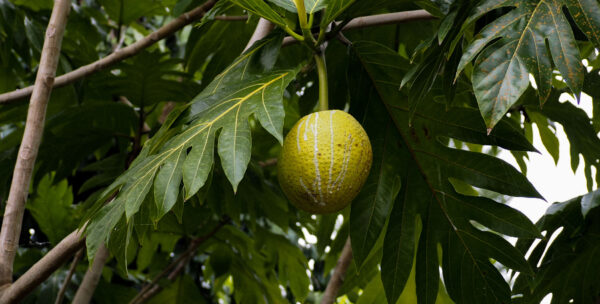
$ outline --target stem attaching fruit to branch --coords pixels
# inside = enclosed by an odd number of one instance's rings
[[[328,86],[326,65],[325,60],[325,56],[324,52],[320,52],[314,55],[315,60],[318,74],[319,84],[319,111],[325,111],[329,109],[328,102]]]

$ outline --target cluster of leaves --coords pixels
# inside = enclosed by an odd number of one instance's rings
[[[600,107],[598,41],[600,26],[597,1],[537,0],[524,1],[494,0],[472,1],[304,0],[315,33],[327,30],[331,22],[372,14],[425,8],[438,19],[346,32],[351,46],[330,40],[326,50],[332,108],[347,109],[365,127],[373,147],[373,165],[366,184],[350,208],[333,215],[311,216],[289,205],[277,183],[276,168],[263,161],[277,157],[285,134],[299,117],[313,111],[317,100],[317,76],[312,67],[312,52],[301,43],[281,48],[284,35],[299,32],[295,6],[288,0],[221,0],[195,25],[113,67],[53,92],[24,227],[38,230],[34,236],[23,234],[21,243],[42,248],[21,248],[14,268],[18,276],[79,223],[87,232],[87,261],[80,264],[72,280],[77,285],[101,244],[106,244],[111,254],[94,298],[95,303],[127,302],[192,243],[220,226],[213,236],[203,241],[185,271],[172,282],[160,281],[162,290],[151,303],[225,302],[247,303],[318,302],[348,236],[351,240],[354,257],[339,295],[355,303],[508,303],[514,300],[532,304],[552,292],[554,303],[587,302],[597,298],[597,273],[590,272],[597,246],[597,193],[552,206],[536,226],[518,211],[498,201],[506,196],[542,197],[525,177],[527,152],[537,152],[532,143],[535,123],[547,152],[558,162],[558,125],[562,126],[570,142],[572,171],[578,170],[581,155],[590,191],[600,182]],[[202,1],[85,0],[73,5],[61,55],[60,74],[91,62],[147,34]],[[0,93],[32,83],[51,1],[0,1]],[[0,199],[5,197],[24,124],[25,104],[0,105]],[[67,270],[62,268],[26,300],[33,303],[54,297]],[[273,33],[240,55],[260,16],[278,25]],[[594,99],[593,118],[571,103],[558,101],[564,92],[586,93]],[[487,151],[509,150],[518,160],[521,172]],[[588,270],[580,281],[559,279],[566,265],[569,275]],[[216,16],[250,14],[247,21],[222,21]],[[532,240],[553,234],[560,227],[564,228],[554,242]],[[509,269],[518,279],[507,282],[501,269]],[[519,237],[516,248],[502,236]],[[529,86],[529,74],[533,74],[537,87]],[[589,61],[587,73],[581,63],[582,57]]]
[[[531,251],[528,261],[532,268],[537,271],[534,277],[521,275],[515,280],[514,294],[521,294],[520,303],[539,303],[546,295],[553,293],[552,303],[566,303],[570,301],[577,303],[591,303],[598,299],[598,288],[599,274],[594,269],[599,266],[597,256],[600,234],[598,206],[600,206],[600,191],[597,190],[565,202],[556,203],[550,206],[545,214],[536,225],[540,230],[545,232],[546,238],[538,243],[531,240],[519,240],[516,246],[524,252]]]

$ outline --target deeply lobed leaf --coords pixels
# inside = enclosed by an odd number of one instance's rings
[[[457,69],[457,75],[477,56],[472,77],[473,84],[481,112],[488,128],[493,128],[508,110],[523,94],[529,85],[528,74],[533,74],[537,85],[540,102],[543,103],[548,99],[552,85],[552,73],[555,65],[573,93],[578,97],[582,89],[584,71],[579,50],[570,25],[563,11],[563,7],[567,7],[578,25],[591,40],[597,44],[600,31],[600,20],[597,15],[590,12],[597,12],[598,3],[594,1],[530,0],[525,1],[503,0],[487,0],[480,3],[473,11],[466,24],[471,23],[487,13],[500,8],[512,8],[505,14],[484,27],[465,50]]]
[[[501,123],[490,136],[485,136],[485,128],[472,128],[480,122],[463,119],[467,114],[449,115],[473,110],[457,107],[445,113],[442,109],[437,116],[432,108],[444,109],[443,105],[430,101],[428,111],[416,110],[412,125],[408,127],[409,111],[408,99],[397,89],[402,77],[401,58],[390,50],[374,43],[360,42],[353,45],[363,71],[355,71],[352,75],[367,77],[376,93],[368,99],[368,108],[382,108],[392,120],[400,149],[396,155],[401,163],[396,169],[402,180],[400,192],[393,205],[384,241],[381,274],[388,302],[393,303],[397,300],[410,274],[416,246],[416,287],[418,303],[435,303],[439,288],[439,265],[442,269],[448,292],[456,303],[506,303],[510,301],[510,288],[496,268],[489,260],[494,259],[508,267],[524,273],[531,273],[531,269],[520,252],[501,237],[472,224],[476,222],[498,232],[529,237],[538,237],[539,233],[532,223],[518,211],[487,198],[466,196],[456,193],[448,179],[455,178],[475,186],[515,196],[541,197],[523,175],[511,166],[496,158],[483,154],[453,149],[446,147],[444,138],[451,137],[480,144],[507,146],[513,148],[519,146],[526,150],[532,149],[523,135],[507,123]],[[376,137],[375,133],[376,128],[367,128],[367,132]],[[419,223],[423,226],[420,234],[414,235]],[[440,266],[438,259],[439,253],[443,258]],[[387,179],[386,184],[392,184],[393,180]],[[377,58],[388,58],[385,62]],[[381,174],[376,171],[370,174]]]

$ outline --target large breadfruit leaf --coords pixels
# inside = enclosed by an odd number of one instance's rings
[[[285,88],[295,76],[296,70],[287,70],[253,73],[252,55],[263,47],[267,42],[259,42],[249,51],[238,58],[234,63],[218,76],[196,97],[186,106],[173,111],[159,132],[150,140],[128,170],[103,192],[98,201],[98,207],[112,195],[117,195],[112,201],[93,215],[89,223],[87,241],[89,257],[94,257],[98,245],[105,241],[110,241],[111,235],[130,226],[142,204],[153,204],[151,217],[156,221],[172,209],[175,205],[178,199],[187,199],[194,195],[205,183],[214,163],[215,140],[218,140],[217,148],[223,170],[235,190],[245,174],[251,155],[251,132],[249,119],[252,115],[264,128],[282,143],[283,137],[282,133],[284,114],[282,99]],[[127,236],[122,238],[128,241],[132,229],[128,229]]]
[[[557,69],[572,92],[578,97],[582,89],[584,74],[584,68],[581,62],[580,52],[571,27],[563,8],[567,8],[577,25],[597,47],[600,47],[600,18],[597,12],[600,11],[600,4],[595,0],[487,0],[481,2],[473,11],[466,24],[470,24],[491,11],[503,8],[509,11],[487,25],[477,34],[471,44],[466,48],[458,66],[457,75],[476,57],[472,78],[473,86],[481,112],[488,128],[492,128],[525,91],[529,85],[529,73],[533,74],[537,85],[539,98],[542,103],[547,99],[551,91],[553,70]]]
[[[533,224],[520,212],[488,198],[459,194],[451,184],[450,179],[460,180],[474,186],[513,196],[540,197],[540,195],[523,175],[510,165],[499,159],[485,154],[455,149],[448,146],[448,138],[484,145],[494,145],[516,150],[534,150],[522,134],[507,121],[501,121],[488,137],[483,121],[472,115],[472,108],[453,108],[446,112],[444,105],[430,100],[428,106],[417,110],[409,127],[409,103],[406,96],[398,88],[406,69],[399,55],[387,47],[370,42],[356,42],[353,47],[358,60],[353,66],[358,68],[350,73],[355,80],[349,87],[360,87],[363,95],[351,94],[365,109],[367,120],[364,124],[374,143],[374,169],[365,187],[378,189],[373,196],[360,196],[352,205],[350,224],[353,249],[358,252],[359,264],[367,255],[365,248],[372,246],[389,215],[388,223],[384,238],[381,274],[384,288],[389,303],[395,303],[409,278],[416,249],[416,287],[419,303],[435,303],[440,285],[440,265],[448,293],[456,303],[510,303],[511,289],[491,260],[522,273],[530,274],[532,270],[521,253],[498,234],[534,238],[540,234]],[[384,165],[376,165],[382,161],[396,164],[392,171]],[[380,123],[368,122],[368,118],[374,116]],[[418,221],[422,226],[421,232],[417,234]]]

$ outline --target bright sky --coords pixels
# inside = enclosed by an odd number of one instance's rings
[[[557,134],[560,144],[560,153],[558,165],[555,165],[554,161],[550,155],[545,149],[540,138],[536,127],[534,127],[534,145],[540,153],[529,153],[528,169],[527,177],[548,202],[539,199],[519,198],[514,198],[508,203],[513,207],[520,210],[534,222],[538,220],[545,212],[550,203],[565,201],[577,196],[587,193],[585,177],[583,171],[583,159],[581,158],[580,165],[575,175],[570,167],[570,146],[562,127],[560,124],[556,124],[557,130]],[[592,99],[583,93],[579,106],[591,117],[592,113]],[[510,153],[504,152],[499,156],[517,168],[519,167]],[[564,94],[560,97],[560,101],[577,104],[571,96]]]

